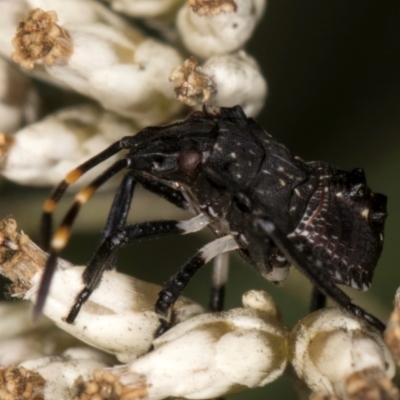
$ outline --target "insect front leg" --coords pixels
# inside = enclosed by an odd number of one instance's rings
[[[290,240],[277,227],[271,220],[265,217],[258,217],[255,221],[255,226],[267,235],[284,254],[288,261],[297,268],[325,295],[329,297],[344,310],[350,312],[355,316],[364,320],[383,333],[386,327],[381,321],[358,306],[352,303],[351,298],[344,293],[334,282],[328,274],[323,270],[314,266],[313,263],[308,263]]]
[[[240,247],[231,235],[226,235],[204,246],[192,257],[186,262],[176,274],[172,276],[160,293],[154,310],[164,318],[160,319],[161,324],[156,333],[156,337],[157,337],[164,333],[170,326],[170,312],[171,308],[196,272],[208,262],[215,257],[226,252],[238,249]]]
[[[56,266],[57,256],[65,247],[68,242],[71,232],[72,226],[81,208],[93,195],[99,187],[119,172],[129,166],[129,159],[124,159],[116,162],[96,178],[87,186],[76,194],[74,202],[66,214],[61,224],[52,237],[49,247],[49,256],[47,260],[41,280],[37,298],[33,312],[33,319],[37,320],[41,314],[44,307],[48,292],[50,288],[51,281],[55,271]],[[48,201],[55,207],[57,196],[53,195]],[[49,230],[51,227],[51,217],[50,220],[43,219],[45,225]],[[72,171],[69,175],[77,171],[82,174],[80,168]],[[47,208],[51,216],[50,208]],[[58,193],[56,188],[54,193]],[[59,188],[62,186],[60,183]]]
[[[83,274],[83,279],[86,287],[78,294],[77,298],[66,319],[67,323],[73,323],[77,316],[83,304],[87,301],[91,294],[100,283],[102,275],[107,268],[109,258],[110,258],[115,250],[126,245],[145,238],[152,238],[169,235],[175,235],[192,233],[202,229],[208,224],[208,218],[201,214],[187,221],[178,221],[174,220],[164,221],[154,221],[125,226],[119,228],[107,237],[96,251],[86,268]]]
[[[132,174],[127,173],[121,182],[113,201],[107,220],[106,225],[101,235],[100,244],[113,232],[118,228],[125,226],[132,200],[136,181]],[[106,269],[111,270],[116,269],[117,251],[116,249],[108,259]]]

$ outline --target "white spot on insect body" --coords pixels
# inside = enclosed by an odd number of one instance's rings
[[[341,198],[343,197],[343,193],[341,192],[337,192],[335,195],[336,197]]]
[[[282,179],[279,179],[279,182],[282,187],[286,186],[286,182]]]
[[[241,174],[237,174],[236,176],[239,180],[242,176]]]
[[[249,243],[247,239],[244,234],[240,234],[239,237],[239,239],[243,242],[248,245]]]
[[[230,155],[232,159],[236,159],[237,157],[236,153],[235,152],[231,152],[233,153],[230,153]]]
[[[368,217],[370,209],[369,208],[365,208],[360,212],[362,213],[360,213],[363,218],[368,219]]]

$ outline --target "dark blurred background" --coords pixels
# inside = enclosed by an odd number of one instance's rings
[[[345,169],[364,167],[370,188],[388,196],[389,215],[386,226],[384,252],[376,270],[372,290],[363,294],[347,290],[356,302],[384,320],[388,317],[395,292],[400,283],[400,245],[398,232],[400,222],[400,2],[392,0],[270,0],[265,15],[247,48],[258,61],[268,81],[269,91],[267,103],[258,120],[261,125],[298,155],[307,160],[323,160]],[[199,247],[208,240],[207,236],[196,235],[145,242],[121,251],[119,267],[140,278],[162,283]],[[242,261],[232,255],[232,266],[227,295],[227,307],[240,306],[240,295],[248,289],[261,288],[270,292],[278,303],[285,323],[291,327],[307,312],[310,287],[307,281],[294,271],[282,287],[277,288],[264,281]],[[3,215],[13,213],[22,229],[36,239],[41,205],[49,190],[21,188],[9,183],[3,183],[0,204]],[[83,211],[75,234],[64,256],[74,262],[84,264],[90,256],[97,243],[99,231],[89,234],[90,224],[85,224],[105,211],[110,195],[100,193],[97,199]],[[235,399],[294,398],[295,394],[285,377],[264,388],[236,396]],[[205,268],[192,282],[185,294],[207,304],[210,269]],[[157,206],[152,205],[145,213],[156,217],[156,210],[165,206],[160,201]],[[132,221],[138,214],[133,206]]]

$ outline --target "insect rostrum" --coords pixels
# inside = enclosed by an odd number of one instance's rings
[[[154,309],[168,320],[171,307],[196,271],[212,258],[228,251],[235,250],[266,279],[276,282],[285,279],[290,263],[300,269],[322,293],[330,297],[343,308],[364,319],[379,329],[385,328],[381,322],[354,304],[335,284],[344,284],[363,291],[370,287],[373,273],[382,249],[384,224],[386,216],[386,196],[372,192],[367,186],[363,170],[357,168],[348,173],[323,162],[305,162],[291,153],[261,128],[253,119],[247,118],[240,107],[230,108],[204,107],[203,111],[192,112],[185,120],[170,125],[145,128],[135,136],[125,137],[68,174],[45,203],[42,224],[44,240],[50,252],[35,309],[36,317],[41,313],[50,284],[57,255],[67,243],[71,226],[80,208],[101,184],[125,168],[126,174],[118,190],[105,227],[101,244],[89,262],[84,275],[85,286],[66,320],[72,323],[77,316],[80,308],[100,282],[103,270],[114,268],[115,249],[131,242],[148,237],[194,232],[208,226],[218,238],[202,248],[173,276],[160,293]],[[132,225],[125,225],[136,182],[180,207],[197,215],[189,221],[155,221]],[[121,150],[127,150],[125,158],[117,162],[76,195],[75,202],[50,241],[52,212],[69,184],[73,183],[84,173]]]

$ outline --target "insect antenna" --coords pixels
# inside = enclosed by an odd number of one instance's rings
[[[49,251],[50,247],[51,234],[52,230],[52,215],[59,201],[69,186],[77,181],[80,177],[93,168],[125,148],[123,139],[113,144],[103,151],[80,165],[68,173],[65,177],[54,189],[44,204],[43,208],[43,212],[41,220],[41,228],[42,246],[45,251]]]
[[[57,256],[61,250],[65,247],[69,239],[72,225],[82,206],[89,200],[99,187],[120,171],[128,167],[130,162],[128,158],[118,161],[96,178],[87,186],[76,194],[74,202],[66,214],[59,227],[52,237],[47,246],[49,257],[46,263],[41,281],[35,306],[34,305],[33,316],[34,322],[38,319],[42,313],[56,266]],[[58,185],[44,205],[44,213],[42,219],[42,230],[48,238],[51,236],[51,217],[55,207],[69,185],[74,182],[87,171],[113,155],[121,148],[120,141],[106,149],[106,150],[70,172],[62,182]]]

